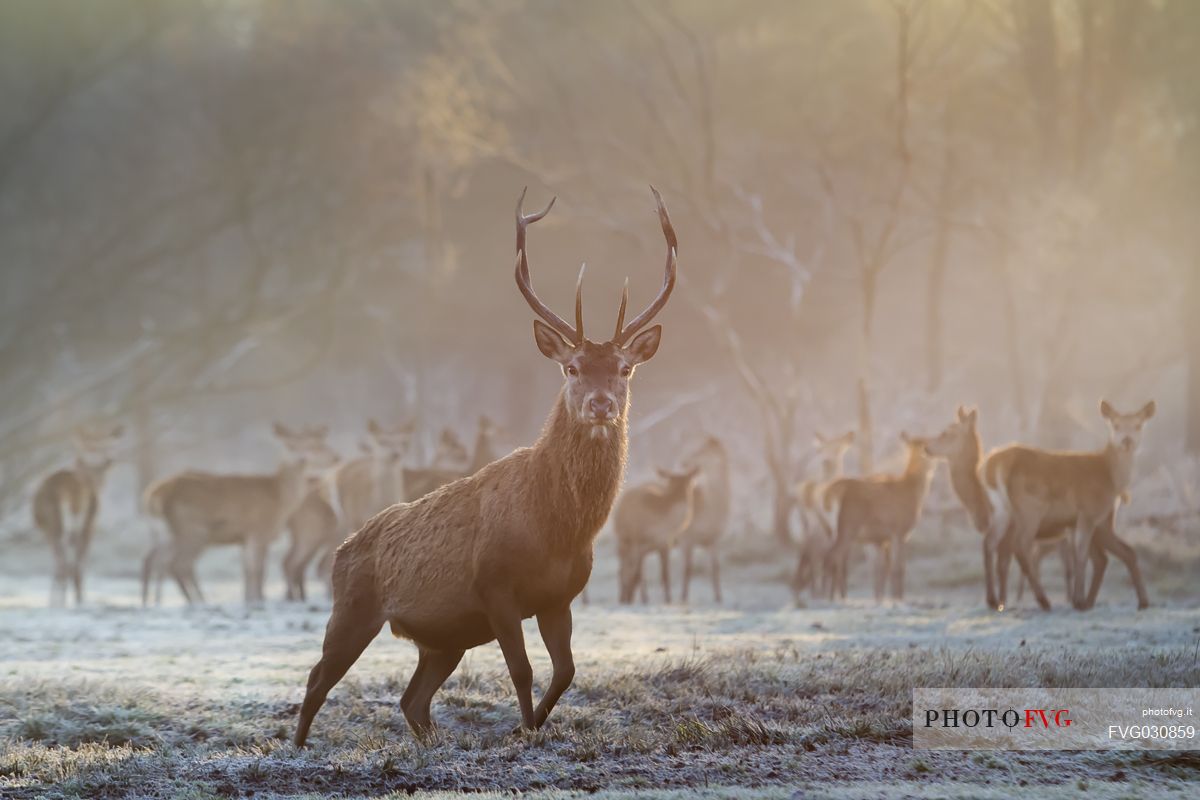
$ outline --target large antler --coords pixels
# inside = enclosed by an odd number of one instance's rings
[[[538,213],[523,216],[522,209],[527,187],[520,194],[516,210],[516,244],[517,254],[515,276],[518,287],[534,312],[559,333],[576,345],[581,344],[584,338],[582,316],[582,283],[585,267],[582,266],[577,280],[575,310],[576,324],[574,328],[560,317],[539,299],[532,289],[526,249],[526,229],[528,225],[541,219],[548,213],[554,204],[556,197],[552,198],[546,208]]]
[[[628,284],[627,280],[623,290],[613,342],[622,346],[635,334],[649,323],[665,305],[675,286],[677,274],[677,239],[666,208],[661,196],[655,187],[650,186],[657,205],[657,212],[668,247],[666,259],[664,282],[658,295],[647,308],[627,326],[623,325],[628,298]]]

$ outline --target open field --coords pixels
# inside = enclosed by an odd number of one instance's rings
[[[1187,796],[1200,778],[1200,761],[1194,753],[937,753],[911,749],[912,686],[1193,686],[1200,682],[1200,613],[1188,597],[1151,582],[1153,608],[1139,614],[1118,564],[1095,611],[1084,615],[1060,607],[1046,615],[1025,606],[1000,615],[985,612],[974,581],[914,590],[912,602],[877,607],[865,598],[863,565],[849,603],[795,609],[788,600],[780,566],[743,557],[728,570],[729,607],[712,606],[703,579],[695,583],[696,605],[623,608],[612,604],[612,565],[603,539],[590,605],[576,605],[576,679],[544,731],[514,736],[518,717],[511,685],[495,644],[471,652],[434,701],[437,735],[417,742],[405,727],[397,702],[417,658],[414,647],[382,634],[337,688],[316,721],[309,749],[298,751],[288,743],[308,668],[316,660],[329,605],[325,600],[242,609],[230,552],[206,558],[203,580],[219,603],[194,610],[180,606],[172,586],[163,608],[144,610],[134,605],[135,582],[126,574],[102,575],[91,580],[92,603],[80,610],[45,609],[45,576],[4,574],[0,588],[0,796],[13,797],[384,796],[418,789],[548,793],[602,792],[596,796],[823,797],[1005,797],[1015,785],[1035,784],[1038,797]],[[914,560],[914,587],[972,565],[976,548]],[[531,621],[525,631],[539,687],[549,674],[549,663]],[[1057,586],[1048,561],[1048,585]]]

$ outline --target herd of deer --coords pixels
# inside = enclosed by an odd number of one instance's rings
[[[1002,447],[984,456],[977,428],[977,410],[959,407],[956,419],[937,436],[923,439],[900,434],[906,449],[906,466],[901,474],[841,477],[843,459],[854,438],[854,432],[832,439],[816,436],[823,467],[822,480],[801,483],[796,494],[802,529],[799,560],[791,585],[798,602],[806,589],[845,598],[848,549],[858,541],[878,548],[873,591],[880,601],[889,578],[893,598],[904,597],[904,544],[919,520],[937,460],[947,461],[952,487],[982,538],[987,605],[1001,611],[1007,603],[1007,575],[1014,555],[1040,606],[1047,611],[1051,607],[1040,580],[1040,561],[1053,548],[1062,554],[1068,601],[1079,611],[1094,606],[1111,552],[1126,565],[1137,594],[1139,610],[1148,606],[1148,596],[1134,550],[1116,534],[1115,517],[1121,505],[1128,502],[1133,463],[1144,425],[1157,410],[1153,400],[1134,413],[1120,414],[1105,400],[1099,410],[1109,427],[1109,440],[1102,450],[1078,452],[1049,451],[1022,445]],[[1090,559],[1093,568],[1090,585],[1085,589],[1086,562]]]
[[[726,451],[710,436],[673,471],[659,471],[659,480],[627,488],[616,502],[625,469],[630,382],[636,367],[654,357],[663,329],[649,323],[664,308],[677,282],[677,239],[662,198],[651,186],[667,250],[662,288],[644,312],[625,324],[628,288],[623,291],[613,336],[602,343],[584,337],[581,268],[576,288],[574,326],[546,306],[532,290],[525,230],[551,210],[523,214],[523,191],[516,210],[516,285],[536,315],[533,336],[540,352],[560,366],[564,383],[536,443],[497,459],[491,449],[492,424],[482,419],[471,464],[456,468],[467,452],[453,434],[443,434],[433,468],[416,472],[401,466],[413,432],[412,425],[389,429],[372,422],[364,456],[339,464],[322,428],[296,431],[277,423],[273,431],[289,455],[274,475],[236,476],[187,470],[152,485],[145,492],[145,510],[166,527],[143,564],[143,601],[151,583],[169,573],[191,603],[203,599],[193,571],[196,559],[208,546],[242,544],[247,601],[262,600],[264,559],[272,539],[286,524],[293,537],[284,565],[289,598],[304,598],[304,572],[316,558],[332,587],[333,605],[319,661],[311,671],[294,741],[301,746],[325,697],[384,626],[418,646],[418,664],[399,704],[414,733],[431,728],[430,701],[469,648],[498,640],[518,698],[523,729],[539,728],[574,677],[571,605],[591,576],[594,540],[611,513],[618,543],[620,600],[630,602],[638,588],[645,598],[642,564],[650,552],[659,554],[665,596],[670,600],[669,552],[677,544],[683,547],[686,601],[696,547],[708,550],[715,599],[721,598],[717,546],[728,521],[730,477]],[[874,593],[880,599],[889,576],[893,597],[903,596],[905,543],[919,519],[937,459],[948,461],[953,487],[982,536],[988,605],[1004,608],[1009,561],[1014,554],[1041,607],[1050,608],[1036,568],[1043,553],[1056,546],[1064,558],[1071,602],[1082,610],[1094,603],[1110,551],[1128,565],[1142,608],[1148,603],[1134,551],[1116,535],[1114,517],[1126,494],[1142,427],[1155,411],[1153,401],[1133,414],[1119,414],[1106,401],[1100,407],[1112,433],[1106,448],[1092,452],[1054,452],[1014,445],[982,457],[975,410],[959,409],[956,420],[935,438],[903,437],[908,459],[902,474],[842,477],[842,462],[855,434],[816,441],[822,457],[822,479],[801,484],[795,492],[803,530],[792,588],[846,596],[848,553],[857,542],[878,548]],[[54,597],[61,602],[69,578],[82,601],[81,570],[116,430],[83,432],[76,466],[49,476],[35,493],[34,516],[55,553]],[[534,616],[552,661],[552,680],[537,707],[532,703],[532,675],[521,622]],[[1084,593],[1085,565],[1093,563],[1092,586]]]

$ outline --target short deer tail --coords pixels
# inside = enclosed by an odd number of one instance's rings
[[[162,494],[159,490],[163,484],[157,482],[149,485],[143,493],[143,508],[148,515],[155,517],[163,517],[163,501]]]
[[[998,489],[1006,483],[1009,468],[1010,454],[1004,451],[989,455],[984,464],[984,482],[989,488]]]
[[[827,485],[822,492],[822,506],[826,512],[831,512],[836,504],[840,504],[845,491],[849,483],[849,479],[839,479]]]

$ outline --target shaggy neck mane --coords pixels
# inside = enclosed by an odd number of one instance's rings
[[[607,435],[593,435],[592,426],[576,422],[566,406],[564,389],[559,395],[538,439],[532,447],[538,498],[543,506],[542,512],[548,525],[544,529],[553,531],[557,543],[568,549],[583,543],[590,544],[607,518],[623,478],[627,449],[626,407],[614,425],[608,427]]]
[[[982,533],[988,530],[993,509],[986,490],[979,476],[982,447],[977,431],[973,436],[970,444],[948,460],[952,487],[962,503],[968,511],[977,530]]]

